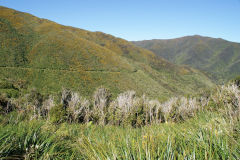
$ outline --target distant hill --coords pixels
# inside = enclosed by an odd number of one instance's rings
[[[101,32],[92,32],[68,26],[64,26],[48,20],[38,18],[27,13],[20,12],[9,8],[0,7],[0,58],[0,78],[18,81],[25,81],[29,87],[33,87],[47,93],[60,91],[64,87],[79,90],[84,96],[90,96],[95,89],[101,85],[110,89],[114,95],[120,92],[131,89],[136,90],[139,95],[145,93],[151,97],[156,97],[165,99],[172,95],[196,93],[196,91],[214,86],[212,82],[201,72],[189,67],[182,67],[171,63],[161,58],[150,51],[137,47],[130,42]]]
[[[175,64],[182,65],[187,65],[196,69],[202,70],[212,76],[210,77],[219,83],[224,82],[229,80],[235,77],[240,74],[240,43],[236,43],[227,41],[222,39],[217,39],[208,37],[204,37],[196,35],[197,36],[189,36],[175,39],[165,40],[150,40],[138,41],[132,42],[136,45],[149,50],[166,59]]]

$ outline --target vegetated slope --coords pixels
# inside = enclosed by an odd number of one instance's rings
[[[30,87],[35,87],[43,92],[47,93],[59,91],[64,87],[70,88],[81,91],[84,96],[90,96],[97,86],[103,85],[111,90],[115,94],[131,89],[136,90],[139,95],[145,93],[152,97],[160,97],[163,99],[173,95],[182,94],[190,94],[200,89],[212,87],[212,83],[205,75],[198,71],[190,68],[177,66],[157,56],[150,51],[140,48],[125,40],[113,37],[113,36],[99,32],[92,32],[67,26],[60,25],[54,22],[36,17],[26,13],[20,12],[4,7],[0,7],[0,57],[0,75],[1,79],[5,78],[15,81],[24,81]]]
[[[136,45],[150,50],[175,64],[182,65],[188,65],[192,67],[206,72],[210,74],[214,80],[220,82],[224,82],[229,80],[235,77],[240,74],[240,44],[238,43],[231,42],[221,39],[217,39],[208,37],[204,37],[196,35],[197,36],[189,36],[175,39],[165,40],[150,40],[138,41],[132,42]]]

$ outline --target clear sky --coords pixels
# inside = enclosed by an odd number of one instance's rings
[[[100,31],[129,40],[160,39],[167,39],[191,35],[200,35],[226,39],[231,41],[240,42],[240,0],[0,0],[0,5],[18,10],[20,11],[27,12],[39,17],[48,19],[64,25],[72,26],[92,31]]]

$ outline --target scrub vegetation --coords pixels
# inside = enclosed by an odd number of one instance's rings
[[[146,94],[153,98],[161,97],[161,100],[165,100],[172,96],[192,94],[207,88],[212,88],[215,86],[208,77],[199,71],[188,67],[178,66],[173,64],[154,54],[153,52],[137,47],[130,42],[101,32],[92,32],[67,26],[60,25],[54,22],[45,19],[41,19],[26,13],[20,12],[0,6],[0,57],[0,80],[7,79],[11,81],[24,81],[28,84],[29,90],[34,87],[43,94],[50,94],[60,92],[63,87],[76,91],[80,91],[84,96],[91,97],[95,89],[102,85],[110,89],[115,97],[119,94],[127,90],[135,90],[138,95]]]
[[[42,95],[34,90],[24,96],[21,92],[19,98],[9,98],[3,93],[0,98],[1,109],[0,126],[0,154],[2,158],[9,159],[109,159],[239,159],[240,155],[240,88],[235,84],[230,84],[213,90],[207,95],[199,97],[174,97],[165,102],[160,103],[158,100],[152,100],[144,96],[138,97],[134,91],[127,91],[118,95],[117,98],[112,98],[112,94],[109,90],[102,87],[96,89],[91,99],[84,98],[81,94],[64,88],[62,92],[56,95]]]
[[[92,32],[67,26],[63,26],[51,21],[0,6],[0,155],[0,159],[24,159],[28,160],[69,159],[109,160],[128,159],[148,160],[153,159],[223,159],[240,159],[240,77],[221,85],[215,84],[205,73],[187,66],[181,66],[173,64],[150,51],[136,46],[125,40],[100,32]]]

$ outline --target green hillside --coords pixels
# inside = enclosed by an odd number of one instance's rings
[[[196,91],[214,86],[212,82],[202,73],[194,69],[175,65],[161,58],[150,51],[140,48],[125,40],[100,32],[92,32],[67,26],[60,25],[54,22],[45,19],[41,19],[26,13],[17,11],[4,7],[0,7],[0,57],[0,77],[2,81],[24,82],[28,88],[34,87],[44,93],[51,93],[60,91],[64,87],[79,91],[85,96],[90,96],[96,88],[102,85],[110,89],[114,95],[126,90],[136,90],[138,94],[146,93],[148,96],[163,99],[167,98],[174,95],[196,93]]]
[[[0,159],[17,160],[113,160],[226,160],[240,160],[240,65],[239,44],[223,40],[197,36],[186,37],[172,40],[156,40],[136,42],[133,43],[101,32],[93,32],[68,26],[64,26],[48,20],[39,18],[29,14],[0,6]],[[109,9],[112,13],[112,5],[100,4],[91,1],[90,5],[102,10]],[[233,79],[223,85],[215,84],[224,80]],[[134,8],[134,14],[141,12]],[[78,8],[79,13],[87,13]],[[89,4],[85,2],[84,9]],[[61,9],[59,4],[55,9]],[[128,22],[133,17],[127,17]],[[171,19],[172,15],[165,16]],[[70,13],[64,9],[64,13]],[[29,6],[28,2],[23,4]],[[238,74],[234,79],[231,78]],[[70,2],[76,6],[80,6]]]
[[[160,56],[176,64],[181,65],[186,65],[203,71],[210,75],[216,81],[221,83],[229,80],[235,77],[240,74],[240,44],[238,43],[230,42],[225,40],[199,36],[188,36],[188,37],[166,40],[149,40],[132,42],[136,45],[150,50]]]

